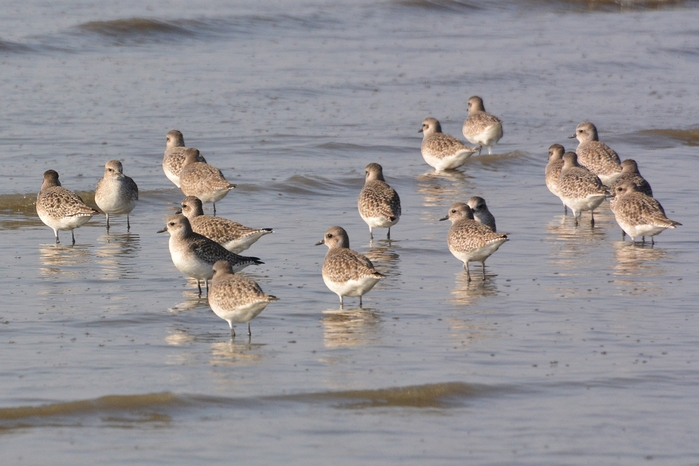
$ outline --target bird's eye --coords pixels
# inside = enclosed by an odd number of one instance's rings
[[[331,234],[327,234],[327,238],[331,238],[334,236]]]
[[[451,212],[452,213],[456,213],[456,209],[452,209]]]

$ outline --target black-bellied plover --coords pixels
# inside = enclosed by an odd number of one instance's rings
[[[485,260],[496,251],[504,242],[508,241],[507,235],[496,233],[487,226],[475,220],[471,208],[465,203],[457,202],[450,207],[447,215],[439,221],[450,220],[452,223],[447,238],[448,249],[458,259],[462,261],[467,274],[467,280],[472,281],[468,265],[469,262],[481,262],[483,276],[485,280]]]
[[[227,250],[223,246],[208,238],[192,231],[189,221],[181,213],[168,218],[165,228],[157,232],[161,233],[166,231],[170,233],[169,249],[173,263],[182,273],[197,280],[198,289],[201,296],[200,280],[205,280],[208,291],[208,281],[213,275],[213,264],[219,260],[225,260],[230,263],[233,270],[237,272],[252,264],[264,264],[256,257],[248,257],[240,256]]]
[[[205,162],[199,162],[199,151],[196,149],[187,149],[185,152],[185,158],[183,167],[180,173],[180,187],[183,193],[187,196],[194,196],[200,199],[202,203],[211,202],[213,206],[214,217],[216,212],[215,203],[224,198],[236,185],[228,182],[219,169]]]
[[[248,227],[228,219],[204,215],[201,199],[200,200],[194,196],[186,196],[181,203],[182,212],[188,219],[191,225],[193,231],[209,238],[224,246],[228,250],[235,253],[239,253],[247,249],[260,238],[267,234],[273,233],[273,229],[269,228],[265,228],[257,229]]]
[[[486,202],[483,198],[478,196],[474,196],[468,200],[467,205],[471,208],[475,220],[487,226],[494,232],[496,232],[496,222],[494,217],[488,208]]]
[[[339,296],[342,308],[344,304],[343,296],[359,297],[361,308],[362,304],[362,296],[374,287],[374,286],[384,275],[376,271],[371,261],[360,253],[350,249],[348,234],[342,227],[333,226],[326,231],[323,239],[315,245],[325,244],[329,249],[325,257],[322,269],[323,280],[327,287]]]
[[[624,181],[631,181],[638,188],[637,190],[649,196],[653,196],[652,188],[646,179],[641,175],[636,161],[632,159],[626,159],[621,162],[622,171],[620,176],[616,180],[610,187],[610,192],[613,192],[616,185]]]
[[[390,228],[399,221],[401,214],[401,205],[399,196],[396,191],[386,183],[383,175],[382,166],[377,163],[369,163],[365,169],[365,183],[363,188],[360,193],[358,200],[358,210],[360,215],[370,228],[370,238],[373,239],[373,228],[388,228],[387,239],[390,239]]]
[[[560,198],[564,204],[572,210],[575,221],[575,225],[578,225],[580,216],[582,211],[591,211],[591,224],[594,225],[594,211],[604,200],[609,193],[598,177],[586,168],[578,165],[576,154],[572,152],[566,152],[563,156],[564,163],[559,180],[558,187],[560,191]]]
[[[610,186],[619,175],[620,177],[622,171],[619,157],[616,152],[604,143],[599,141],[598,136],[597,129],[593,123],[585,121],[578,125],[575,132],[570,138],[576,138],[579,142],[576,152],[579,164],[598,176],[604,185]]]
[[[168,179],[174,183],[180,189],[180,173],[184,163],[186,149],[182,132],[175,130],[170,130],[166,136],[166,147],[162,164],[164,172]],[[199,162],[206,162],[203,156],[199,155]]]
[[[126,214],[127,220],[127,231],[130,231],[130,224],[129,215],[136,205],[138,198],[138,188],[133,179],[123,174],[123,168],[122,163],[118,160],[110,160],[105,165],[105,169],[104,176],[98,181],[95,192],[95,202],[99,208],[106,214],[106,226],[108,233],[110,228],[109,218],[110,214]]]
[[[616,186],[613,193],[614,202],[610,203],[617,222],[624,232],[628,234],[634,242],[637,237],[650,236],[652,244],[654,244],[653,236],[657,235],[666,229],[682,225],[681,223],[668,219],[662,206],[656,199],[638,190],[637,186],[631,181],[626,180]]]
[[[250,321],[262,312],[269,303],[279,299],[274,296],[265,294],[255,281],[234,273],[229,262],[224,260],[219,260],[213,264],[213,276],[208,294],[209,305],[217,316],[228,322],[231,332],[231,336],[235,337],[234,323],[248,323],[248,337],[251,337]]]
[[[503,137],[503,132],[502,121],[495,116],[485,111],[483,100],[477,96],[471,96],[468,101],[468,116],[463,125],[462,130],[465,137],[470,143],[479,145],[479,156],[483,146],[488,147],[488,153],[492,155],[492,147]]]
[[[88,222],[93,215],[101,213],[99,211],[85,204],[77,194],[62,187],[57,172],[53,170],[47,170],[44,174],[41,189],[37,196],[36,209],[38,215],[42,222],[54,230],[56,244],[60,243],[58,231],[63,230],[71,230],[72,244],[75,244],[74,230]]]
[[[422,123],[422,128],[418,131],[423,133],[423,140],[421,146],[421,151],[423,158],[427,164],[433,167],[437,172],[445,170],[455,169],[463,165],[468,158],[479,149],[468,147],[456,138],[448,134],[442,133],[441,126],[438,120],[430,117],[425,119]]]
[[[560,190],[558,186],[560,176],[564,163],[562,157],[565,151],[564,147],[559,144],[554,144],[549,147],[548,154],[548,162],[545,169],[545,183],[550,192],[560,199]],[[567,214],[567,208],[564,202],[564,214]]]

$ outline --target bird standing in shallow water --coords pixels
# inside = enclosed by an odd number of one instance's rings
[[[564,164],[563,157],[565,150],[563,146],[559,144],[554,144],[549,147],[548,156],[548,161],[545,170],[545,182],[547,187],[551,193],[560,198],[559,179]],[[564,202],[564,214],[567,215],[567,207]]]
[[[77,194],[62,187],[57,172],[53,170],[47,170],[43,176],[43,182],[40,191],[37,196],[36,209],[38,215],[42,222],[53,229],[55,236],[55,243],[60,244],[58,230],[71,230],[72,244],[75,245],[74,229],[83,225],[89,221],[93,215],[101,213],[99,211],[85,204]]]
[[[471,96],[468,101],[468,116],[463,125],[462,130],[465,137],[470,143],[479,145],[479,156],[483,146],[488,147],[488,153],[492,155],[492,148],[503,136],[503,132],[502,121],[495,116],[485,111],[483,100],[477,96]]]
[[[382,166],[377,163],[371,163],[365,167],[365,184],[359,195],[358,202],[358,206],[359,214],[369,227],[370,231],[370,239],[373,239],[373,228],[388,228],[387,239],[390,239],[390,228],[399,221],[401,214],[401,206],[400,199],[396,191],[386,183],[383,175]]]
[[[275,296],[265,294],[256,282],[233,272],[230,263],[221,259],[213,264],[213,276],[208,296],[209,305],[217,316],[228,322],[231,330],[231,336],[235,337],[234,323],[247,323],[248,328],[247,337],[251,337],[250,321],[262,312],[269,303],[279,300]]]
[[[236,272],[252,264],[264,264],[259,258],[240,256],[227,250],[222,246],[214,241],[192,231],[189,221],[181,213],[168,218],[165,228],[157,233],[167,232],[170,234],[169,249],[173,263],[180,272],[197,280],[199,295],[201,297],[201,289],[200,280],[205,280],[207,291],[209,287],[208,281],[213,277],[213,264],[219,260],[226,260]]]
[[[603,185],[599,178],[585,167],[581,167],[577,162],[576,154],[572,152],[568,152],[563,155],[564,164],[559,178],[558,187],[560,194],[560,198],[566,206],[572,209],[576,227],[578,225],[580,216],[582,211],[591,211],[591,224],[594,225],[594,211],[604,200],[608,193],[607,189]]]
[[[453,136],[443,133],[439,121],[434,118],[426,118],[422,123],[422,128],[418,131],[423,133],[423,140],[421,146],[421,153],[426,163],[434,168],[437,172],[455,169],[463,165],[470,156],[477,151],[477,149],[465,146],[463,143]]]
[[[577,138],[579,142],[576,152],[579,164],[598,176],[604,185],[609,186],[621,175],[622,170],[619,157],[617,153],[604,143],[600,142],[598,138],[597,128],[590,122],[582,122],[576,128],[576,132],[568,138]]]
[[[195,196],[204,203],[209,202],[213,203],[213,211],[215,217],[216,209],[215,203],[224,198],[236,185],[228,182],[219,169],[204,162],[199,162],[199,151],[196,149],[187,149],[185,153],[184,165],[180,173],[180,187],[185,196]]]
[[[172,130],[166,134],[166,147],[162,164],[163,170],[168,179],[174,183],[180,189],[180,175],[184,162],[186,149],[183,134],[177,130]],[[205,158],[199,154],[199,162],[206,162]]]
[[[95,194],[95,201],[97,205],[106,215],[106,227],[108,233],[110,228],[109,217],[110,214],[126,214],[127,218],[127,231],[130,231],[129,213],[134,209],[138,199],[138,188],[133,179],[123,174],[123,167],[121,162],[117,160],[110,160],[105,165],[105,172],[103,177],[97,183]]]
[[[482,266],[483,279],[485,279],[485,260],[496,251],[504,242],[508,241],[507,235],[496,233],[487,226],[475,220],[471,209],[466,203],[456,202],[450,208],[447,215],[439,220],[441,221],[450,220],[452,223],[447,238],[448,247],[454,256],[463,262],[463,266],[467,273],[467,280],[471,281],[468,262],[481,262]]]
[[[360,301],[360,307],[362,307],[362,296],[374,287],[374,286],[384,275],[376,271],[371,261],[359,253],[350,249],[348,234],[342,227],[334,226],[325,231],[324,238],[315,245],[325,244],[329,248],[324,260],[322,271],[323,280],[327,287],[338,295],[343,308],[344,305],[344,296],[359,297]]]
[[[666,229],[682,225],[681,223],[668,219],[662,206],[656,199],[641,192],[633,182],[627,180],[617,185],[613,193],[614,197],[610,204],[616,220],[623,231],[629,235],[634,243],[637,236],[650,236],[652,244],[654,244],[653,236],[657,235]]]
[[[209,238],[224,246],[228,250],[237,254],[247,249],[261,237],[274,232],[271,228],[254,229],[224,218],[204,215],[201,200],[193,196],[186,196],[181,203],[182,208],[181,213],[187,217],[190,222],[193,231]]]

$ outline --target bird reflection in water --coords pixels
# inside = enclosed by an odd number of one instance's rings
[[[110,280],[123,279],[135,279],[143,274],[140,265],[140,261],[136,259],[141,248],[139,235],[127,233],[121,234],[111,234],[104,234],[97,239],[98,248],[96,253],[97,259],[97,263],[102,269],[102,273],[101,278]]]
[[[266,345],[263,344],[251,343],[248,338],[240,338],[237,340],[230,339],[227,341],[214,342],[211,346],[211,355],[210,364],[217,366],[221,365],[230,366],[246,366],[256,364],[262,360],[263,356],[260,350]]]
[[[442,207],[446,204],[454,203],[454,199],[467,199],[471,196],[470,192],[474,189],[469,180],[471,177],[457,170],[449,170],[440,172],[429,172],[416,177],[417,185],[417,189],[423,196],[423,207]],[[422,220],[434,220],[430,217],[426,218],[422,216]]]
[[[400,256],[391,245],[396,241],[386,240],[380,240],[372,243],[373,247],[363,252],[364,255],[371,260],[377,271],[387,276],[376,284],[376,289],[395,289],[399,287],[401,273],[399,268],[400,260]]]
[[[92,265],[92,254],[91,247],[86,245],[70,246],[65,246],[61,244],[57,244],[39,248],[41,265],[40,272],[42,276],[64,276],[68,279],[73,279],[82,280],[93,274]]]
[[[495,279],[496,275],[490,275],[486,273],[485,280],[476,279],[469,281],[465,272],[460,272],[456,274],[455,286],[451,293],[452,297],[449,302],[460,305],[467,305],[472,304],[478,299],[495,296],[499,293]],[[480,276],[480,274],[474,274],[473,277]]]
[[[327,348],[335,348],[353,346],[364,346],[376,344],[380,342],[381,334],[380,330],[381,318],[375,310],[364,308],[356,308],[354,309],[332,309],[323,311],[321,320],[324,330],[324,343]]]
[[[655,281],[648,278],[665,275],[666,272],[661,265],[667,253],[664,249],[656,248],[649,244],[644,244],[619,241],[613,243],[616,262],[614,266],[615,284],[631,294],[645,294],[652,292],[662,295],[662,287]]]
[[[582,258],[587,258],[590,253],[590,249],[596,247],[606,244],[605,240],[607,236],[606,230],[599,227],[601,214],[598,214],[596,226],[592,226],[589,222],[582,222],[576,227],[572,218],[561,215],[556,217],[546,225],[546,229],[547,233],[546,242],[553,246],[553,250],[551,254],[552,263],[561,267],[568,268],[575,267],[577,262]]]

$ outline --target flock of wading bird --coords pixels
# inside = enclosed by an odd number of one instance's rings
[[[169,249],[173,263],[182,273],[197,280],[198,291],[201,297],[201,280],[205,281],[209,305],[218,316],[227,321],[234,337],[234,323],[247,323],[250,337],[250,321],[277,297],[264,293],[257,283],[237,273],[249,265],[262,263],[259,258],[238,255],[263,236],[274,232],[269,228],[251,228],[216,215],[215,203],[224,198],[235,185],[228,182],[219,169],[208,163],[196,148],[186,148],[181,131],[173,130],[166,135],[166,148],[162,164],[165,174],[185,195],[178,213],[168,218],[164,230],[170,234]],[[571,208],[577,227],[582,211],[589,211],[594,225],[594,211],[609,195],[611,209],[624,234],[632,239],[652,237],[665,230],[681,224],[667,218],[660,203],[652,197],[651,185],[640,175],[636,161],[628,159],[621,162],[616,152],[598,140],[597,129],[591,122],[582,122],[572,137],[580,141],[576,152],[568,152],[558,143],[550,147],[545,177],[547,188],[563,202],[565,214]],[[37,213],[41,220],[54,230],[55,240],[59,243],[58,230],[70,230],[75,245],[74,229],[84,225],[94,214],[105,213],[108,232],[110,215],[127,214],[127,232],[130,228],[129,215],[138,201],[138,187],[132,179],[124,174],[121,161],[111,160],[106,163],[104,175],[96,185],[95,202],[99,210],[85,204],[79,196],[61,186],[57,172],[49,170],[44,173],[43,183],[36,202]],[[486,112],[481,98],[473,95],[468,102],[468,116],[463,126],[463,135],[474,147],[466,146],[456,138],[442,132],[439,121],[433,118],[424,119],[420,130],[423,134],[421,150],[424,161],[438,172],[458,168],[472,155],[487,146],[488,154],[503,135],[502,120]],[[472,197],[467,203],[455,202],[442,220],[451,220],[447,241],[449,250],[461,261],[470,282],[469,262],[480,262],[485,280],[485,260],[508,240],[507,235],[497,233],[495,220],[482,197]],[[383,277],[368,258],[351,249],[347,232],[340,226],[329,227],[317,245],[325,244],[328,248],[322,268],[322,277],[327,287],[339,296],[342,308],[345,296],[362,298]],[[358,199],[359,214],[369,227],[371,240],[374,228],[387,228],[390,241],[390,228],[399,221],[401,214],[400,198],[396,191],[385,182],[382,165],[371,163],[365,168],[365,182]],[[213,203],[213,216],[204,215],[203,203]]]

